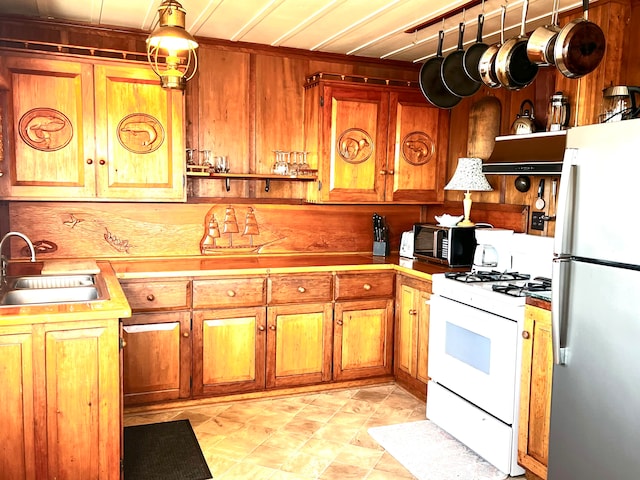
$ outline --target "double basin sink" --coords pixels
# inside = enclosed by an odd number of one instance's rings
[[[52,304],[83,302],[87,302],[106,299],[105,289],[100,287],[96,275],[82,274],[70,274],[66,275],[42,275],[7,277],[0,289],[0,305],[12,305],[16,306],[25,305]]]

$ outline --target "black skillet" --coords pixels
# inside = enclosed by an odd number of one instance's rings
[[[422,92],[428,101],[437,107],[445,109],[449,109],[454,107],[461,101],[461,97],[453,94],[446,89],[442,81],[441,74],[441,66],[443,61],[442,48],[444,37],[444,32],[442,29],[439,33],[438,48],[436,56],[426,61],[421,68],[419,83]]]
[[[463,64],[465,73],[471,78],[480,84],[482,81],[478,68],[480,60],[483,54],[489,46],[483,42],[482,34],[483,35],[484,14],[479,14],[477,24],[477,36],[476,43],[467,49],[464,55],[464,60]]]
[[[474,94],[479,90],[481,83],[468,76],[464,69],[464,58],[465,52],[463,46],[463,40],[465,28],[465,24],[463,22],[459,24],[459,33],[457,50],[449,54],[442,63],[441,70],[442,81],[446,89],[453,94],[462,97],[466,97]]]

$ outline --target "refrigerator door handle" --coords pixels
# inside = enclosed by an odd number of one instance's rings
[[[554,245],[554,254],[559,255],[569,253],[572,243],[572,238],[570,238],[574,208],[573,202],[569,203],[570,199],[573,199],[573,195],[577,174],[577,167],[576,162],[578,149],[567,149],[564,156],[560,187],[557,200],[556,223]]]
[[[564,285],[568,285],[566,277],[570,259],[565,257],[561,257],[553,259],[552,266],[552,276],[553,280],[552,285],[552,299],[551,303],[552,325],[552,339],[553,361],[554,365],[565,365],[567,360],[566,335],[566,290],[563,290]]]

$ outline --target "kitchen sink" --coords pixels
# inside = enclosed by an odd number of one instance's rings
[[[94,275],[38,275],[34,276],[7,277],[6,283],[0,291],[0,305],[26,305],[83,302],[101,300],[105,297]]]

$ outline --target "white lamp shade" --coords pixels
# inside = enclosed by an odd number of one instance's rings
[[[491,191],[493,189],[482,172],[482,160],[479,158],[464,158],[459,158],[457,167],[455,172],[449,183],[445,186],[445,190],[478,191]]]

